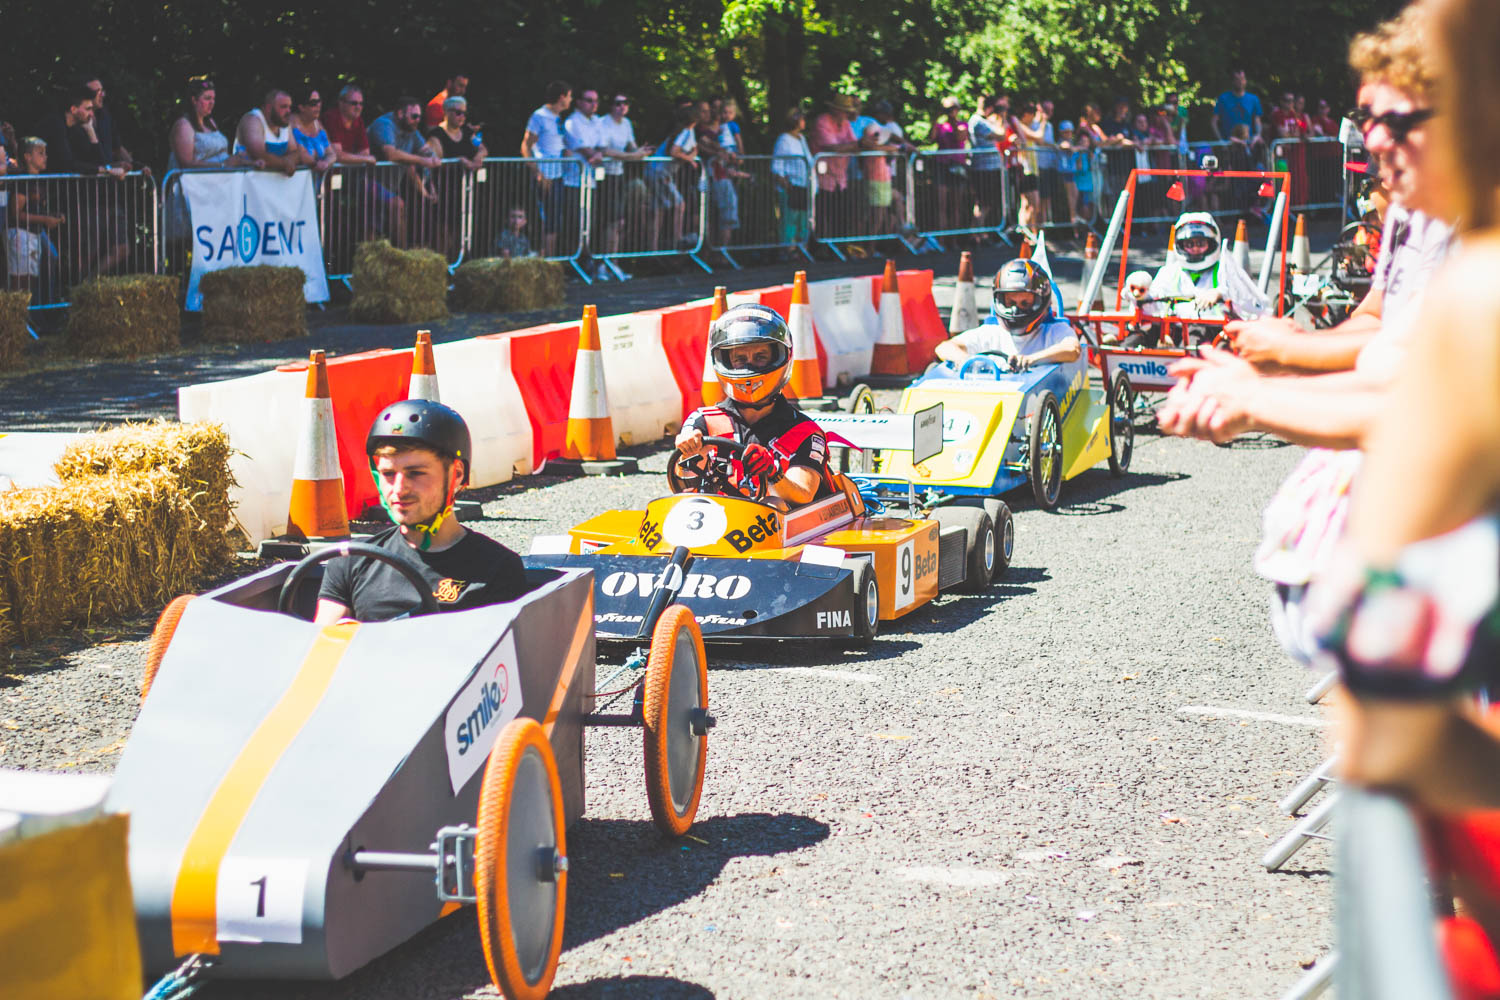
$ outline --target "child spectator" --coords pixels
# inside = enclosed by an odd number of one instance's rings
[[[497,237],[496,248],[500,257],[507,259],[515,259],[535,256],[525,232],[528,222],[526,208],[517,204],[510,209],[506,229]]]

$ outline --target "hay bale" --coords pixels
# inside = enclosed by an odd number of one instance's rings
[[[175,349],[179,346],[181,314],[179,299],[180,282],[176,277],[164,275],[131,275],[127,276],[95,278],[77,284],[71,288],[66,330],[69,350],[79,356],[130,357]]]
[[[204,520],[175,474],[163,467],[135,474],[93,476],[71,480],[56,487],[12,490],[0,495],[0,593],[5,594],[0,639],[27,641],[68,625],[89,624],[158,608],[178,593],[191,590],[225,565],[230,553],[215,539],[205,539]]]
[[[267,342],[298,338],[306,335],[305,273],[298,267],[255,266],[226,268],[206,273],[200,279],[199,287],[203,297],[202,332],[205,340],[216,342]]]
[[[360,244],[356,251],[352,278],[353,298],[350,308],[351,317],[361,322],[405,323],[439,319],[448,316],[446,297],[449,277],[445,259],[438,253],[428,250],[398,250],[384,239]]]
[[[224,538],[233,525],[229,489],[236,485],[228,465],[231,454],[227,432],[216,422],[183,423],[161,420],[139,423],[130,423],[84,436],[67,447],[53,467],[62,483],[103,475],[132,476],[159,469],[171,472],[203,521],[204,547],[230,543]]]
[[[31,296],[29,291],[0,291],[0,371],[16,370],[22,367],[24,362],[23,352],[28,338],[27,327],[27,313]]]
[[[551,308],[563,305],[565,297],[565,270],[562,263],[534,258],[485,258],[463,263],[453,275],[455,307],[469,311],[520,312]]]

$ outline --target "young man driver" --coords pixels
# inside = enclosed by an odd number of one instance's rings
[[[1031,259],[1017,258],[1003,265],[994,277],[991,314],[981,326],[939,343],[934,351],[939,359],[958,367],[974,354],[993,353],[1006,356],[1013,371],[1024,371],[1037,364],[1077,362],[1082,355],[1079,341],[1069,322],[1052,314],[1053,300],[1051,279],[1046,270]]]
[[[705,451],[704,436],[732,438],[745,446],[738,463],[745,474],[766,479],[769,496],[796,507],[833,494],[836,490],[826,465],[827,445],[825,436],[813,422],[783,397],[782,390],[791,375],[792,343],[788,325],[774,309],[760,304],[744,304],[729,309],[710,327],[708,344],[712,366],[727,397],[721,406],[701,407],[687,418],[675,444],[684,459],[692,459]]]
[[[410,562],[426,580],[442,610],[464,609],[509,600],[526,592],[525,570],[519,556],[498,542],[465,528],[453,514],[454,497],[469,482],[470,432],[460,414],[438,402],[416,399],[395,403],[378,415],[367,436],[366,450],[381,502],[395,526],[376,535],[371,542]],[[372,559],[350,556],[329,561],[323,578],[315,620],[320,625],[351,618],[361,621],[384,621],[412,614],[421,604],[412,583],[394,568]]]

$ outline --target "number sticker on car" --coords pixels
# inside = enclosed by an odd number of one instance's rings
[[[298,945],[302,940],[303,906],[309,862],[295,859],[239,857],[224,858],[219,868],[216,893],[217,937],[220,941],[285,943]]]
[[[663,535],[667,542],[673,545],[682,545],[690,548],[712,544],[723,538],[728,526],[724,509],[708,498],[685,500],[676,504],[663,521]]]
[[[900,610],[912,604],[916,590],[915,544],[913,539],[907,539],[898,546],[896,552],[895,581],[893,603],[896,610]]]

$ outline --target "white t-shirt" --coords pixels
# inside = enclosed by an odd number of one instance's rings
[[[570,152],[583,148],[599,148],[602,144],[599,126],[600,119],[576,111],[564,121],[564,142],[566,150]],[[564,182],[568,186],[579,186],[584,173],[592,174],[592,170],[586,167],[580,170],[570,170]]]
[[[1384,382],[1394,379],[1411,344],[1422,292],[1452,247],[1453,233],[1449,226],[1420,212],[1409,213],[1394,204],[1387,214],[1372,287],[1383,291],[1380,328],[1356,357],[1355,371]]]
[[[676,134],[671,143],[672,147],[680,149],[690,154],[696,154],[697,146],[695,129],[694,125],[689,125]]]
[[[972,355],[982,353],[999,353],[1011,356],[1022,354],[1034,354],[1070,339],[1076,339],[1075,331],[1067,321],[1055,319],[1043,320],[1031,333],[1016,337],[1001,323],[987,323],[954,337],[953,342],[961,346]]]
[[[533,158],[550,159],[563,157],[565,150],[565,131],[557,113],[544,105],[534,111],[527,122],[526,131],[535,134],[538,138],[533,150]],[[542,176],[554,179],[563,176],[563,165],[559,163],[543,163],[538,165]]]
[[[623,116],[618,122],[611,116],[605,115],[594,119],[599,148],[620,152],[627,152],[637,145],[631,121]],[[623,175],[624,169],[624,161],[606,156],[604,166],[607,174],[613,176]]]
[[[813,158],[805,136],[782,133],[777,138],[773,148],[772,173],[786,178],[792,185],[805,187],[809,184],[810,170]]]
[[[726,121],[719,126],[718,141],[721,148],[727,153],[738,154],[739,150],[739,134],[733,123]]]

